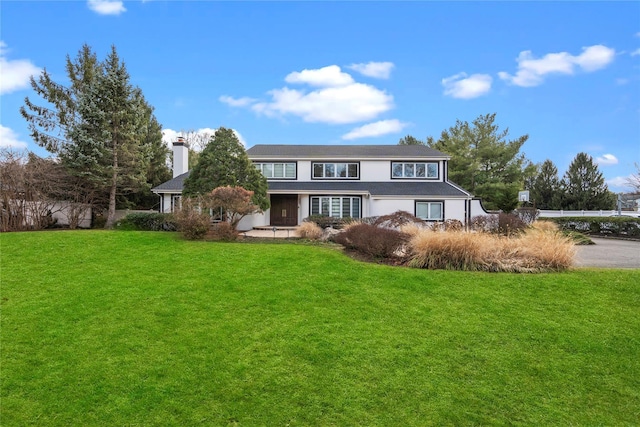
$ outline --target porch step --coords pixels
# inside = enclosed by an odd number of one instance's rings
[[[296,226],[272,226],[266,225],[268,226],[254,226],[253,229],[256,230],[264,230],[273,231],[274,227],[277,230],[294,230],[298,227]]]

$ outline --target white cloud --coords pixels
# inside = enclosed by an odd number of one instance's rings
[[[8,50],[5,42],[0,41],[0,94],[7,94],[22,89],[28,88],[30,84],[30,76],[38,74],[42,71],[28,60],[8,60],[5,56]]]
[[[305,83],[312,86],[325,87],[332,87],[345,86],[354,83],[353,78],[349,74],[342,72],[339,66],[335,65],[328,66],[318,69],[305,69],[300,72],[292,72],[284,78],[287,83]]]
[[[279,89],[274,89],[267,92],[270,99],[262,100],[247,97],[237,98],[225,95],[220,97],[220,101],[232,106],[249,108],[257,114],[271,117],[296,116],[307,122],[334,124],[345,124],[373,120],[381,114],[394,108],[393,97],[385,91],[368,84],[358,83],[349,74],[342,72],[339,66],[333,65],[317,69],[308,69],[298,72],[292,72],[285,77],[286,83],[306,84],[313,88],[294,89],[286,86]]]
[[[375,137],[399,132],[407,126],[407,123],[403,123],[396,119],[384,120],[372,123],[370,123],[354,129],[341,137],[345,140],[350,140],[367,137]]]
[[[22,149],[27,148],[28,144],[25,142],[20,140],[19,136],[10,128],[4,126],[0,124],[0,147],[5,148],[15,148]]]
[[[606,166],[618,164],[618,159],[612,154],[605,154],[595,159],[597,164],[602,166]]]
[[[640,55],[640,48],[637,49],[629,54],[632,56],[636,56]]]
[[[627,190],[632,188],[630,184],[629,185],[629,180],[633,178],[633,175],[629,174],[631,175],[625,176],[620,176],[605,180],[605,182],[611,191],[611,187],[615,187],[620,189],[624,189],[626,188]]]
[[[520,53],[517,59],[518,65],[518,69],[515,75],[511,75],[506,72],[498,72],[500,78],[507,81],[512,84],[523,87],[531,87],[539,85],[544,81],[544,77],[549,74],[558,74],[573,75],[578,67],[586,72],[592,72],[603,68],[610,64],[613,60],[615,55],[615,50],[602,45],[593,45],[595,46],[584,47],[583,52],[579,55],[572,55],[567,52],[551,53],[546,55],[541,58],[534,58],[531,51],[524,51]]]
[[[309,92],[285,88],[273,90],[269,92],[272,98],[271,102],[261,102],[253,105],[252,109],[256,112],[271,117],[288,114],[300,117],[307,122],[318,122],[332,124],[345,124],[369,120],[393,108],[393,97],[385,92],[369,85],[358,83],[354,83],[346,86],[325,88]]]
[[[123,2],[118,0],[88,0],[87,5],[91,10],[99,14],[104,15],[118,15],[126,11]]]
[[[236,98],[230,96],[224,95],[219,97],[219,101],[227,104],[233,107],[245,107],[250,105],[256,102],[257,100],[253,98],[246,97]]]
[[[484,95],[490,91],[492,82],[491,76],[484,74],[474,74],[467,77],[466,73],[462,72],[452,76],[442,79],[442,85],[445,87],[444,94],[455,98],[466,99],[472,99]]]
[[[388,79],[394,66],[393,62],[371,62],[367,63],[352,64],[346,67],[366,76],[375,78],[384,79]]]

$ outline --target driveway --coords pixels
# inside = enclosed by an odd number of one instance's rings
[[[600,238],[592,238],[596,245],[577,246],[577,251],[575,261],[575,267],[581,267],[620,268],[640,268],[640,241],[634,241]]]

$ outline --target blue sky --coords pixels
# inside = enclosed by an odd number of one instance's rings
[[[27,128],[18,111],[26,95],[38,99],[28,86],[28,76],[45,68],[60,82],[65,82],[64,64],[67,53],[74,57],[84,42],[89,44],[102,60],[113,43],[126,64],[132,83],[141,88],[170,140],[179,131],[234,127],[248,147],[257,144],[394,144],[404,135],[439,137],[442,130],[454,125],[457,119],[471,121],[482,114],[497,113],[497,123],[513,137],[530,135],[522,150],[534,163],[552,159],[562,175],[577,152],[585,151],[596,159],[613,192],[625,191],[624,178],[634,171],[634,162],[640,162],[640,2],[222,2],[200,1],[5,1],[0,1],[0,145],[28,148],[42,155],[47,154],[30,140]]]

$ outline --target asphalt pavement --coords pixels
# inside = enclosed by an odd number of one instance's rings
[[[577,251],[575,259],[575,267],[621,268],[640,268],[640,241],[636,241],[604,238],[590,238],[594,241],[595,245],[589,245],[577,246]]]

